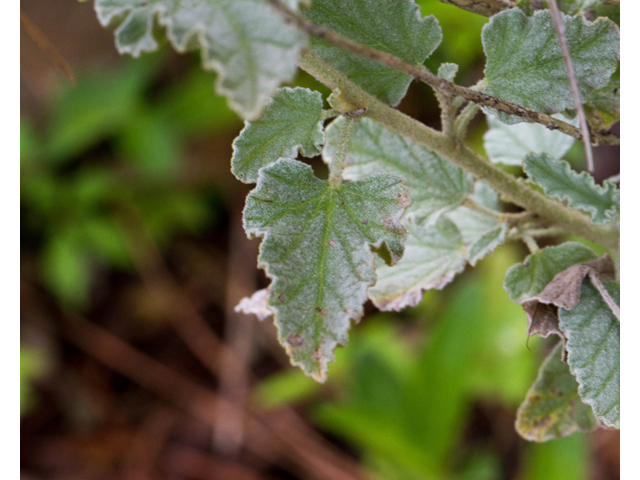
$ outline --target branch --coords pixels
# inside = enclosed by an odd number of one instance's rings
[[[562,14],[559,9],[556,0],[548,0],[548,3],[567,72],[571,90],[577,112],[582,133],[585,139],[584,144],[586,159],[587,170],[592,173],[594,172],[594,164],[593,155],[589,138],[589,129],[579,90],[578,82],[572,62],[565,34],[565,27]]]
[[[509,201],[545,218],[569,232],[614,249],[619,248],[619,229],[611,226],[594,225],[590,221],[589,217],[581,212],[570,209],[563,204],[549,198],[492,164],[469,148],[404,114],[379,100],[352,82],[343,74],[307,50],[302,52],[299,58],[299,66],[331,89],[339,89],[342,102],[334,102],[332,107],[346,112],[366,108],[366,116],[395,132],[405,136],[447,159],[479,179],[483,180]],[[344,106],[350,106],[350,110],[345,109]]]
[[[456,6],[464,10],[488,17],[490,17],[498,13],[503,10],[516,7],[515,1],[509,0],[439,0],[440,2]]]
[[[541,124],[552,130],[557,130],[582,141],[583,136],[579,129],[568,123],[555,119],[550,116],[480,92],[467,87],[463,87],[439,77],[428,70],[423,66],[410,64],[395,56],[358,43],[333,31],[312,22],[285,6],[278,0],[264,0],[282,14],[286,21],[301,30],[324,40],[333,45],[363,57],[369,58],[389,67],[411,76],[435,88],[478,104],[493,108],[504,113],[521,117],[527,121]],[[619,136],[608,132],[594,134],[592,140],[594,145],[619,144]]]

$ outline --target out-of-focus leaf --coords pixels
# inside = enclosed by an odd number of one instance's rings
[[[569,311],[561,308],[559,312],[560,326],[567,339],[568,363],[579,384],[579,393],[584,402],[590,405],[598,419],[610,427],[620,428],[620,323],[597,289],[587,280],[582,285],[580,301],[576,307]],[[619,283],[603,282],[614,301],[619,305]]]
[[[559,10],[568,15],[576,15],[581,14],[590,19],[596,18],[602,16],[606,16],[619,25],[620,23],[620,5],[605,4],[602,0],[557,0]],[[516,5],[529,15],[533,14],[536,10],[548,8],[548,2],[544,0],[517,0]]]
[[[143,2],[135,0],[96,0],[96,12],[103,27],[116,22],[119,26],[116,31],[116,45],[120,53],[129,53],[135,57],[158,48],[158,43],[154,35],[154,26],[156,22],[166,28],[166,34],[173,47],[180,52],[195,48],[201,48],[204,68],[218,71],[217,92],[228,97],[233,108],[249,117],[257,115],[262,107],[279,84],[292,78],[295,72],[297,55],[306,42],[305,36],[294,28],[286,24],[281,16],[264,2],[260,0],[193,0],[189,2],[181,2],[174,0],[150,0]],[[293,6],[298,2],[288,2]]]
[[[510,9],[493,16],[482,32],[482,40],[487,58],[485,71],[486,93],[547,114],[556,113],[575,108],[567,74],[549,10],[539,11],[529,18],[520,9]],[[582,16],[569,17],[564,16],[565,33],[583,100],[587,101],[593,91],[605,87],[618,65],[620,36],[617,26],[607,18],[600,18],[591,23]],[[518,123],[523,121],[520,117],[510,116],[501,113],[497,116],[506,123]]]
[[[315,0],[303,14],[312,21],[325,26],[357,42],[394,55],[412,64],[422,64],[429,55],[435,50],[442,40],[442,31],[435,17],[422,17],[419,7],[411,0],[400,0],[392,2],[382,2],[375,0]],[[413,78],[396,70],[369,59],[353,54],[314,37],[311,41],[313,51],[324,60],[342,72],[350,79],[381,100],[392,105],[397,105],[404,96]]]
[[[487,116],[489,129],[484,136],[484,146],[487,153],[492,162],[507,165],[522,166],[525,156],[531,153],[539,153],[546,152],[556,158],[562,158],[574,143],[574,138],[559,132],[550,130],[543,125],[532,123],[522,123],[514,125],[508,125],[491,116]],[[576,119],[568,121],[575,126],[579,124],[576,116]],[[563,116],[556,115],[555,117],[567,121]]]
[[[20,157],[21,165],[25,165],[33,163],[34,159],[41,149],[40,141],[30,121],[23,115],[20,116]]]
[[[620,192],[614,183],[605,181],[603,186],[596,185],[594,177],[587,172],[583,172],[579,174],[572,169],[568,162],[556,159],[544,153],[527,155],[524,162],[524,169],[531,180],[541,186],[548,195],[561,200],[567,200],[569,207],[581,210],[589,214],[593,223],[602,224],[612,223],[620,208]]]
[[[327,365],[333,358],[333,350],[339,344],[346,344],[350,320],[360,318],[366,298],[366,290],[375,280],[373,247],[386,248],[395,263],[403,253],[406,231],[398,221],[408,203],[407,191],[399,178],[386,174],[374,174],[360,181],[335,184],[315,178],[309,166],[290,159],[282,159],[261,170],[257,187],[249,194],[244,212],[244,228],[250,236],[264,236],[258,261],[273,281],[269,288],[272,295],[269,306],[274,312],[280,341],[287,350],[294,365],[300,365],[305,373],[320,381],[326,379]]]
[[[323,127],[323,101],[320,93],[303,88],[282,88],[277,93],[258,118],[253,121],[245,123],[245,127],[233,143],[232,172],[240,180],[245,183],[257,183],[259,169],[275,162],[280,158],[295,158],[299,152],[306,157],[312,157],[320,154],[324,140]]]
[[[578,431],[589,431],[597,428],[598,422],[593,413],[591,407],[583,402],[578,392],[578,383],[569,369],[568,364],[562,361],[563,345],[560,341],[541,366],[538,377],[529,391],[525,400],[519,408],[516,421],[516,429],[523,438],[532,441],[542,442],[563,437]]]
[[[529,444],[524,456],[522,480],[583,480],[589,477],[589,459],[592,454],[587,435],[578,433],[550,442]]]
[[[95,74],[91,76],[80,77],[76,87],[65,89],[60,97],[53,105],[46,146],[49,162],[64,162],[101,141],[125,128],[140,107],[142,98],[141,94],[159,63],[160,56],[153,56],[128,65],[116,75]]]
[[[468,194],[472,186],[471,177],[458,167],[443,159],[407,138],[388,130],[382,125],[364,117],[359,121],[351,138],[343,177],[352,180],[358,180],[376,172],[387,172],[398,176],[404,180],[410,194],[412,203],[408,209],[405,218],[413,217],[421,221],[436,217],[438,212],[449,210],[457,207]],[[331,163],[336,150],[338,135],[344,118],[333,121],[326,131],[326,141],[323,153],[324,162]]]
[[[118,138],[118,143],[123,155],[124,159],[129,160],[150,177],[167,177],[176,171],[180,160],[181,146],[176,130],[171,124],[164,121],[158,117],[145,112],[132,117],[129,124]]]
[[[46,360],[41,351],[33,347],[20,344],[20,417],[30,411],[34,406],[37,400],[36,393],[33,388],[32,383],[44,374],[46,369]]]
[[[380,260],[376,261],[377,282],[368,291],[369,296],[378,309],[399,311],[409,306],[415,306],[421,301],[423,290],[440,289],[449,283],[455,275],[464,270],[467,260],[467,250],[457,226],[444,216],[440,216],[434,225],[418,226],[411,223],[407,224],[407,237],[404,255],[397,265],[387,266]]]
[[[75,307],[83,307],[88,301],[90,282],[90,262],[84,245],[71,230],[58,232],[51,238],[42,255],[42,271],[43,279],[49,288],[63,304]]]

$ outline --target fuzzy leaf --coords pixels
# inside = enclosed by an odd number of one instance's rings
[[[612,182],[604,182],[604,186],[597,185],[593,177],[588,172],[576,173],[566,161],[559,161],[546,154],[530,154],[525,158],[524,167],[525,171],[531,180],[541,186],[547,194],[558,199],[568,201],[568,206],[575,209],[579,209],[589,214],[593,223],[600,224],[612,223],[620,207],[620,192]]]
[[[439,68],[437,74],[438,76],[447,80],[453,82],[454,78],[458,71],[458,65],[453,63],[442,63]]]
[[[442,214],[433,225],[417,226],[412,223],[407,224],[408,234],[403,258],[394,266],[387,266],[377,260],[377,283],[369,289],[369,297],[380,310],[401,310],[408,306],[416,306],[422,298],[422,291],[430,289],[441,289],[466,267],[467,250],[459,230],[454,223]]]
[[[142,53],[157,50],[158,43],[154,36],[154,23],[166,27],[166,35],[175,49],[181,53],[194,48],[201,48],[204,69],[218,71],[217,92],[227,96],[235,109],[247,117],[255,117],[281,82],[291,80],[295,73],[298,53],[306,44],[306,36],[285,23],[281,16],[261,0],[191,0],[187,2],[176,0],[96,0],[95,5],[99,20],[104,27],[114,22],[119,25],[116,31],[116,45],[120,53],[128,53],[136,57]]]
[[[249,194],[244,212],[244,228],[250,236],[264,236],[258,261],[271,279],[269,307],[274,313],[280,341],[287,350],[294,365],[299,365],[306,374],[321,382],[326,378],[327,364],[333,360],[333,350],[338,344],[346,345],[350,321],[361,317],[368,287],[375,282],[374,257],[371,248],[384,249],[394,263],[403,253],[406,231],[398,221],[408,203],[407,192],[400,179],[388,174],[375,174],[357,182],[345,182],[335,185],[314,176],[309,166],[291,159],[282,159],[261,170],[256,188]]]
[[[497,219],[471,209],[465,206],[460,206],[445,215],[453,221],[461,232],[464,244],[468,247],[469,257],[469,262],[473,267],[480,260],[490,253],[498,246],[503,243],[508,229],[507,225]],[[477,181],[474,186],[474,192],[468,197],[479,204],[496,211],[501,211],[501,207],[497,193],[484,183]]]
[[[546,152],[556,158],[562,158],[575,142],[573,138],[560,132],[550,130],[543,125],[530,123],[522,123],[514,125],[509,125],[499,121],[496,117],[488,116],[489,129],[484,136],[484,146],[487,153],[492,162],[507,165],[522,166],[524,158],[527,154]],[[578,123],[577,118],[568,122],[577,127]],[[556,115],[557,118],[567,121],[565,118]]]
[[[320,93],[304,88],[281,88],[257,119],[247,123],[233,144],[232,171],[239,180],[246,183],[253,183],[257,181],[259,169],[274,162],[280,158],[295,158],[299,152],[306,157],[312,157],[320,154],[324,140],[323,127],[323,101]]]
[[[583,402],[578,392],[578,384],[566,363],[562,361],[562,343],[560,341],[541,366],[536,381],[528,392],[525,400],[518,410],[516,420],[516,429],[523,438],[530,441],[543,442],[563,437],[578,431],[590,431],[598,427],[598,423],[590,406]]]
[[[264,320],[272,315],[273,313],[268,306],[269,294],[268,289],[260,289],[252,294],[251,297],[243,297],[234,310],[234,311],[248,315],[253,314],[260,320]]]
[[[403,179],[408,188],[412,201],[405,218],[414,217],[420,221],[435,217],[439,212],[455,208],[468,194],[472,186],[471,177],[461,169],[407,138],[388,130],[382,125],[364,117],[359,122],[351,138],[343,178],[357,180],[376,172],[386,172],[394,174]],[[337,144],[338,133],[344,119],[340,118],[330,124],[326,131],[326,141],[323,153],[324,162],[331,163]]]
[[[493,16],[488,24],[483,27],[482,40],[487,58],[485,71],[486,93],[540,112],[551,114],[575,108],[568,77],[549,10],[538,11],[531,17],[527,17],[520,9],[510,9]],[[620,36],[617,26],[607,18],[600,18],[591,23],[581,15],[573,17],[564,16],[565,32],[573,64],[579,84],[582,100],[586,101],[594,90],[605,87],[618,65]],[[524,121],[518,117],[500,114],[499,119],[508,123],[518,123]]]
[[[526,258],[524,262],[513,266],[508,270],[505,278],[504,287],[509,294],[511,300],[520,304],[540,294],[557,274],[576,264],[596,259],[596,253],[585,245],[575,242],[566,242],[561,245],[542,249]]]
[[[434,16],[422,17],[418,6],[411,0],[314,0],[310,9],[303,12],[306,17],[339,33],[357,42],[394,55],[412,64],[422,64],[442,41],[442,31]],[[370,59],[364,58],[333,46],[316,38],[311,38],[312,49],[315,53],[364,89],[388,104],[397,105],[404,96],[413,78]]]
[[[567,339],[568,363],[579,384],[579,392],[583,401],[591,406],[598,419],[608,426],[620,428],[620,323],[597,289],[587,280],[582,283],[580,300],[576,307],[569,311],[561,308],[559,312],[560,326]],[[611,282],[603,282],[614,301],[619,305],[619,284]]]

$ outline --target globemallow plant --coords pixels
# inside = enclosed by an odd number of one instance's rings
[[[590,172],[578,173],[562,158],[576,139],[582,141],[589,161],[591,145],[618,144],[620,138],[609,130],[619,118],[619,6],[616,1],[441,0],[491,18],[481,31],[486,63],[483,79],[472,88],[455,84],[457,65],[445,62],[435,74],[422,65],[444,39],[436,17],[424,16],[413,0],[94,0],[99,22],[114,27],[118,51],[136,56],[157,49],[163,35],[178,52],[200,49],[203,69],[217,71],[216,89],[247,122],[233,144],[232,173],[242,182],[256,185],[246,200],[243,219],[248,236],[263,238],[258,263],[272,281],[269,287],[242,301],[237,309],[264,318],[273,315],[280,341],[294,364],[318,381],[325,381],[337,345],[346,345],[351,324],[361,318],[367,298],[382,310],[399,310],[419,303],[425,290],[443,288],[469,265],[473,267],[498,246],[509,241],[524,241],[531,255],[508,271],[503,285],[514,302],[521,304],[528,318],[528,333],[560,337],[517,413],[516,428],[525,439],[543,441],[603,426],[620,428],[619,352],[620,320],[618,275],[612,257],[618,259],[620,195],[615,182],[596,183]],[[395,109],[414,80],[431,85],[441,108],[441,130],[434,130]],[[468,124],[480,111],[487,117],[486,158],[464,144]],[[310,89],[279,87],[293,78],[299,67],[333,90],[328,99]],[[582,237],[610,250],[601,258],[586,245],[570,241],[539,249],[535,238],[566,235]],[[328,179],[320,179],[298,157],[320,156],[329,167]],[[512,176],[501,165],[521,167],[525,179]],[[513,205],[506,214],[502,202]]]

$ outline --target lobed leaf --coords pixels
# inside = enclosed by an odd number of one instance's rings
[[[411,0],[314,0],[310,8],[302,13],[309,19],[341,34],[359,43],[394,55],[412,64],[422,64],[429,55],[435,50],[442,40],[442,31],[434,15],[422,18],[419,7]],[[312,49],[316,54],[365,90],[388,104],[397,105],[404,96],[413,78],[370,59],[364,58],[329,44],[317,38],[311,38]]]
[[[351,138],[343,177],[352,180],[360,179],[375,172],[387,172],[398,176],[404,180],[410,194],[412,201],[405,218],[415,218],[420,221],[436,217],[438,213],[457,207],[468,194],[472,186],[471,176],[455,165],[407,138],[388,130],[382,125],[364,117],[359,121]],[[323,153],[324,161],[330,164],[335,153],[340,126],[345,119],[339,117],[326,128],[326,141]]]
[[[281,158],[295,158],[299,152],[306,157],[312,157],[320,154],[324,140],[323,127],[323,101],[320,93],[304,88],[281,88],[258,118],[252,122],[247,121],[244,128],[233,143],[232,172],[243,183],[257,183],[259,169]]]
[[[573,138],[560,132],[550,130],[543,125],[530,123],[522,123],[514,125],[505,124],[492,116],[487,116],[489,129],[484,136],[484,146],[487,154],[493,163],[500,163],[506,165],[522,166],[524,157],[528,154],[546,152],[556,158],[562,158],[575,142]],[[578,123],[577,118],[568,122],[577,127]],[[555,117],[566,121],[566,119],[557,116]]]
[[[485,73],[485,93],[548,114],[556,113],[575,108],[568,77],[549,10],[537,11],[529,18],[518,8],[504,11],[492,17],[489,23],[483,27],[482,40],[487,58]],[[607,18],[599,18],[594,22],[587,21],[585,17],[579,15],[572,17],[564,16],[565,33],[583,102],[587,101],[594,90],[604,88],[618,66],[620,36],[618,27]],[[523,122],[521,118],[500,113],[498,117],[507,124]]]
[[[309,166],[291,159],[281,159],[260,171],[257,187],[249,194],[244,212],[244,225],[249,236],[264,236],[258,262],[271,278],[269,308],[274,313],[280,341],[287,350],[293,364],[301,367],[306,374],[322,382],[326,377],[328,362],[333,361],[333,350],[338,344],[345,345],[351,319],[359,319],[363,313],[363,305],[367,297],[367,288],[375,282],[374,257],[372,248],[385,252],[394,264],[403,254],[406,232],[399,220],[409,201],[406,188],[398,177],[383,173],[375,174],[356,182],[329,183],[314,176]]]
[[[296,72],[297,53],[306,45],[306,36],[285,23],[281,16],[261,0],[191,0],[187,2],[176,0],[96,0],[95,6],[99,21],[104,27],[114,22],[119,25],[116,31],[116,45],[120,53],[128,53],[136,57],[142,53],[156,50],[159,46],[154,34],[154,26],[156,22],[166,29],[166,34],[173,47],[181,53],[197,47],[201,49],[204,69],[218,71],[217,92],[228,97],[233,108],[247,117],[256,116],[275,90],[282,82],[291,80]],[[289,2],[293,7],[296,2]]]
[[[571,434],[577,431],[590,431],[598,427],[598,422],[593,413],[591,407],[583,402],[578,391],[578,383],[566,363],[562,361],[563,342],[559,342],[540,367],[537,379],[528,392],[525,400],[518,409],[515,426],[519,434],[527,440],[541,442],[560,438]]]
[[[547,194],[555,198],[567,201],[569,207],[582,210],[590,215],[593,223],[600,224],[612,223],[620,208],[620,192],[614,183],[605,181],[603,187],[596,184],[593,176],[586,172],[578,173],[572,170],[568,162],[557,160],[545,153],[528,155],[524,162],[524,170],[532,181],[540,185]]]
[[[576,307],[569,311],[561,308],[559,312],[559,324],[567,339],[566,347],[568,354],[568,363],[572,373],[576,376],[579,386],[578,390],[583,401],[591,406],[597,418],[609,427],[620,428],[620,322],[590,280],[582,282],[580,300]],[[611,282],[603,282],[607,291],[619,306],[619,284]]]
[[[399,311],[408,306],[416,306],[422,298],[422,291],[432,289],[440,289],[453,280],[454,276],[464,270],[467,260],[467,250],[459,230],[455,224],[442,214],[433,225],[419,226],[407,222],[407,237],[404,256],[395,266],[386,266],[379,259],[376,263],[377,281],[375,285],[369,288],[369,297],[380,310],[392,310]]]
[[[576,264],[596,259],[597,255],[588,247],[578,242],[566,242],[558,246],[544,248],[528,256],[523,263],[512,266],[507,272],[504,283],[504,288],[509,294],[511,300],[520,304],[540,294],[557,274]]]

